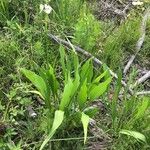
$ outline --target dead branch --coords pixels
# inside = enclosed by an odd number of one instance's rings
[[[135,55],[132,55],[124,69],[123,73],[126,74],[129,69],[131,66],[135,58],[139,52],[143,44],[145,38],[146,32],[146,28],[147,20],[149,19],[150,15],[150,6],[145,12],[145,14],[142,21],[141,26],[141,32],[140,30],[141,34],[141,35],[136,44],[136,51]]]
[[[144,95],[150,95],[150,91],[140,91],[142,92],[137,92],[136,94],[137,96]]]
[[[103,62],[102,62],[98,59],[95,57],[90,53],[77,46],[73,45],[71,46],[71,44],[68,42],[55,36],[51,34],[48,34],[49,37],[56,42],[60,44],[64,45],[64,46],[69,48],[69,50],[73,48],[71,47],[74,46],[72,47],[76,50],[75,51],[83,55],[88,58],[93,58],[93,62],[98,65],[100,66],[103,65]],[[117,73],[116,75],[112,70],[110,70],[109,68],[110,73],[114,78],[118,79]],[[121,82],[124,87],[127,87],[127,84],[122,80]],[[129,88],[128,90],[129,90],[130,95],[133,95],[133,91]]]
[[[133,88],[147,80],[149,77],[150,79],[150,71],[148,71],[145,75],[138,79],[132,87],[133,87]]]

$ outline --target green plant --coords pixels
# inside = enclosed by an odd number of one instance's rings
[[[45,101],[46,106],[49,110],[50,116],[53,116],[54,111],[55,113],[54,120],[52,125],[51,130],[48,134],[48,136],[44,141],[41,147],[42,150],[43,148],[56,131],[58,127],[62,124],[63,120],[67,121],[68,122],[71,118],[71,121],[75,121],[77,125],[78,123],[77,119],[78,120],[82,119],[81,120],[84,130],[84,142],[86,141],[87,135],[87,129],[90,117],[93,117],[97,112],[96,110],[94,114],[93,113],[89,113],[92,111],[90,106],[89,108],[89,103],[96,99],[100,96],[106,91],[107,91],[107,88],[111,81],[111,77],[108,78],[103,81],[102,80],[103,76],[104,78],[108,72],[109,71],[106,71],[102,74],[99,76],[94,76],[92,61],[91,59],[88,60],[81,66],[80,67],[77,55],[73,52],[71,55],[71,61],[66,55],[64,51],[63,47],[60,47],[60,51],[62,68],[64,76],[64,87],[63,91],[60,89],[58,85],[59,85],[53,70],[52,66],[49,66],[49,69],[45,69],[41,68],[39,70],[39,75],[38,75],[31,71],[24,69],[20,69],[23,73],[32,83],[37,89],[39,91],[33,91],[31,92],[36,93],[42,97]],[[95,110],[94,106],[92,110]]]
[[[66,27],[69,26],[69,27],[73,27],[77,20],[80,14],[80,10],[82,9],[82,6],[84,2],[84,0],[55,0],[51,2],[51,4],[54,9],[56,13],[55,15],[55,19],[62,25]]]
[[[112,127],[112,134],[119,137],[118,140],[117,144],[120,146],[121,143],[123,143],[124,147],[133,148],[134,146],[138,146],[140,150],[142,146],[147,146],[149,142],[149,129],[148,125],[149,119],[148,117],[150,112],[149,111],[150,106],[149,97],[144,97],[140,99],[137,97],[133,96],[129,99],[126,97],[127,93],[125,92],[123,97],[123,101],[121,102],[120,103],[118,98],[121,88],[121,74],[116,85],[116,88],[112,98],[111,103],[109,101],[110,107],[110,111],[112,123],[111,125]],[[130,137],[134,137],[134,139],[132,138],[128,138],[128,139],[124,136],[122,136],[122,134],[127,135]],[[124,141],[129,144],[127,144],[127,145],[122,141]],[[140,143],[143,143],[141,146]]]
[[[9,20],[9,11],[8,10],[9,4],[8,0],[1,0],[0,3],[0,24],[3,24],[8,18]]]
[[[140,34],[140,21],[141,19],[136,17],[136,19],[131,17],[135,17],[133,16],[131,16],[123,23],[110,34],[107,38],[103,45],[104,48],[103,57],[102,57],[105,61],[107,65],[108,63],[110,67],[114,69],[118,68],[123,61],[126,53],[122,53],[125,52],[131,52],[135,53],[134,50],[135,50],[135,46]]]
[[[74,42],[81,47],[89,51],[92,51],[94,46],[96,46],[96,43],[98,38],[101,34],[101,26],[100,22],[95,19],[93,15],[88,12],[87,14],[85,11],[83,11],[80,16],[77,23],[75,25],[74,37],[73,42]]]

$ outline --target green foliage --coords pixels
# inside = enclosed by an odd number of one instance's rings
[[[126,130],[122,130],[118,133],[128,135],[134,137],[135,139],[140,140],[144,142],[146,142],[146,139],[144,135],[138,132]]]
[[[133,137],[138,140],[135,141],[131,139],[133,138],[127,140],[124,136],[126,142],[129,142],[131,147],[132,147],[137,143],[139,143],[139,141],[144,141],[143,145],[147,145],[146,139],[150,140],[149,139],[149,131],[148,126],[149,118],[147,121],[147,117],[149,114],[149,110],[150,106],[149,97],[145,97],[141,99],[139,99],[135,97],[134,96],[129,99],[126,98],[126,94],[124,97],[124,101],[118,106],[118,95],[120,91],[121,87],[120,82],[121,82],[119,78],[118,83],[110,106],[111,108],[111,112],[112,126],[113,134],[119,134],[119,133],[128,135]],[[118,140],[118,141],[121,145],[122,140],[123,142],[122,135]],[[129,146],[127,145],[126,145],[127,147]]]
[[[135,46],[138,39],[140,35],[140,25],[141,19],[136,17],[137,18],[129,18],[122,24],[109,35],[104,44],[104,49],[103,56],[106,61],[106,64],[110,64],[108,65],[112,68],[118,68],[122,63],[124,59],[124,53],[122,52],[131,52],[135,53]]]
[[[83,113],[82,114],[81,120],[83,125],[84,131],[84,144],[85,144],[87,136],[87,130],[90,119],[89,116]]]
[[[40,150],[42,150],[47,143],[54,134],[59,126],[60,126],[64,118],[64,112],[60,110],[56,110],[58,111],[55,111],[54,121],[50,132],[47,138],[45,139],[40,148]]]
[[[58,93],[62,93],[61,99],[57,96],[58,105],[53,108],[52,107],[52,101],[50,101],[50,88],[52,92],[53,90],[53,100],[55,101],[57,89],[54,90],[54,87],[58,87],[56,85],[57,81],[52,67],[51,68],[51,65],[49,70],[40,69],[40,75],[38,75],[31,71],[25,69],[21,69],[23,74],[31,81],[33,85],[37,88],[38,92],[33,92],[36,93],[40,93],[44,99],[46,103],[46,105],[49,110],[50,114],[55,110],[56,115],[54,118],[54,123],[50,132],[48,138],[46,138],[41,147],[41,150],[44,146],[53,135],[63,120],[63,116],[60,121],[55,123],[55,121],[58,121],[58,117],[57,113],[61,113],[65,112],[66,121],[69,121],[70,116],[74,116],[76,114],[82,114],[81,118],[82,124],[83,122],[84,134],[84,142],[86,141],[87,135],[87,128],[89,120],[89,116],[86,115],[84,109],[88,107],[88,103],[95,99],[99,97],[106,91],[107,91],[107,88],[111,81],[111,78],[109,78],[105,81],[99,83],[100,79],[98,80],[94,78],[94,84],[92,80],[93,76],[93,71],[92,60],[87,60],[80,68],[77,55],[73,52],[71,56],[73,64],[68,65],[64,63],[66,58],[67,60],[67,54],[66,56],[63,47],[61,47],[60,50],[61,56],[61,60],[64,71],[67,71],[65,76],[63,77],[65,78],[64,85],[65,83],[63,93],[60,88]],[[59,107],[60,111],[55,109]],[[73,71],[74,75],[71,74],[71,71]],[[102,77],[101,78],[105,76],[106,72]],[[91,68],[88,67],[90,64]],[[82,95],[84,92],[84,96]],[[75,100],[79,98],[77,101]]]
[[[1,24],[5,23],[3,22],[7,20],[9,16],[8,7],[8,2],[9,4],[8,0],[1,0],[0,3],[0,24]]]
[[[75,29],[73,42],[74,42],[81,47],[89,51],[92,51],[94,47],[95,45],[96,47],[96,43],[98,38],[101,34],[101,27],[100,22],[97,21],[92,14],[84,12],[83,12],[78,20],[78,21],[75,25]]]
[[[119,78],[117,84],[110,84],[111,78],[107,66],[103,66],[104,72],[100,72],[93,67],[92,59],[88,59],[85,63],[79,61],[77,56],[73,53],[66,55],[62,47],[60,47],[60,63],[59,61],[58,44],[51,42],[47,36],[48,32],[65,39],[65,36],[75,44],[82,47],[96,55],[106,62],[111,68],[115,69],[122,66],[124,59],[128,53],[135,53],[135,45],[138,38],[141,21],[140,14],[144,11],[143,8],[148,6],[148,2],[141,6],[132,9],[133,14],[129,12],[129,17],[119,25],[112,21],[97,20],[90,10],[92,4],[95,12],[95,8],[93,1],[79,0],[21,0],[1,0],[0,3],[0,64],[0,149],[3,150],[39,149],[40,147],[44,149],[67,149],[73,146],[73,149],[89,149],[88,144],[84,145],[88,137],[88,125],[93,117],[101,129],[105,132],[99,135],[109,136],[108,141],[111,137],[111,148],[109,147],[110,143],[105,145],[109,149],[149,149],[150,137],[149,97],[140,97],[134,96],[128,97],[128,93],[122,91],[121,81],[121,74],[118,74]],[[137,61],[140,60],[145,69],[149,64],[149,43],[150,21],[148,21],[146,31],[146,37],[140,52],[137,56]],[[40,4],[49,4],[53,9],[49,15],[43,12],[40,13]],[[37,115],[35,118],[30,116],[28,110],[30,106]],[[22,77],[21,70],[32,84],[21,82],[26,79]],[[118,100],[119,93],[123,93],[122,101]],[[132,72],[132,81],[136,77]],[[97,53],[100,49],[104,49],[101,53]],[[101,3],[95,0],[94,4]],[[37,70],[34,72],[26,69]],[[107,92],[110,88],[112,93]],[[93,141],[97,141],[96,136]],[[20,68],[28,68],[20,70]],[[49,145],[46,143],[50,141]]]
[[[54,8],[56,14],[55,15],[56,20],[60,23],[65,26],[70,26],[68,27],[74,26],[74,24],[77,20],[80,14],[80,9],[81,11],[84,0],[54,0],[53,2],[52,0],[52,4],[51,2],[53,8]]]

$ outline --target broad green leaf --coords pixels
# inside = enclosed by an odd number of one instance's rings
[[[62,111],[69,105],[71,98],[73,86],[74,86],[71,78],[69,77],[68,81],[64,88],[64,90],[61,101],[60,106],[59,107],[61,111],[62,109]]]
[[[144,97],[140,106],[138,104],[137,110],[137,114],[135,115],[135,119],[138,119],[143,117],[145,113],[145,112],[149,106],[150,103],[149,98],[145,97]]]
[[[105,71],[96,78],[93,82],[93,83],[97,83],[107,74],[108,70]]]
[[[80,108],[82,108],[84,104],[85,102],[86,104],[87,98],[87,79],[86,79],[81,87],[79,92],[78,95],[78,101]]]
[[[89,116],[83,113],[82,112],[81,120],[83,125],[84,133],[84,144],[85,144],[87,137],[87,132],[89,121],[90,120]]]
[[[133,137],[138,140],[140,140],[144,142],[146,142],[146,139],[144,135],[138,132],[134,131],[126,130],[123,129],[118,133],[128,135]]]
[[[39,91],[44,98],[46,99],[47,97],[47,87],[42,77],[41,77],[33,72],[26,69],[21,69],[22,72],[32,83]]]
[[[90,59],[86,61],[83,65],[80,72],[81,81],[81,85],[84,81],[86,77],[87,79],[87,76],[89,69],[91,59]]]
[[[97,98],[103,94],[107,89],[107,88],[111,81],[111,78],[108,78],[107,80],[103,82],[98,85],[96,85],[92,86],[92,87],[89,92],[89,95],[88,96],[90,100],[93,100]]]
[[[51,130],[49,134],[42,144],[40,148],[40,150],[42,150],[44,147],[55,133],[59,126],[61,125],[64,118],[64,112],[60,110],[56,110],[55,113],[53,124]]]

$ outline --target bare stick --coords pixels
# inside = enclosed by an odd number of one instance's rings
[[[142,92],[137,92],[136,94],[137,96],[142,95],[150,95],[150,91],[140,91]]]
[[[133,87],[133,88],[147,80],[149,77],[150,79],[150,71],[148,71],[145,75],[138,79],[132,87]]]
[[[135,55],[132,55],[124,69],[123,73],[126,74],[129,69],[131,66],[136,56],[139,52],[143,44],[145,37],[146,33],[145,29],[146,31],[146,27],[147,21],[150,15],[150,6],[146,11],[142,21],[141,28],[141,35],[136,44],[136,51]]]
[[[99,66],[103,65],[103,62],[102,62],[98,59],[95,57],[90,53],[77,46],[73,45],[71,46],[71,44],[68,42],[55,36],[51,34],[48,34],[49,37],[56,42],[60,44],[62,44],[67,47],[71,49],[73,48],[71,47],[73,46],[76,51],[77,52],[89,58],[92,57],[95,64],[99,65]],[[109,68],[110,73],[114,78],[118,79],[117,73],[116,75],[112,70],[110,70]],[[122,80],[121,82],[124,87],[127,87],[127,84]],[[133,95],[133,91],[129,88],[129,92],[132,96]]]

